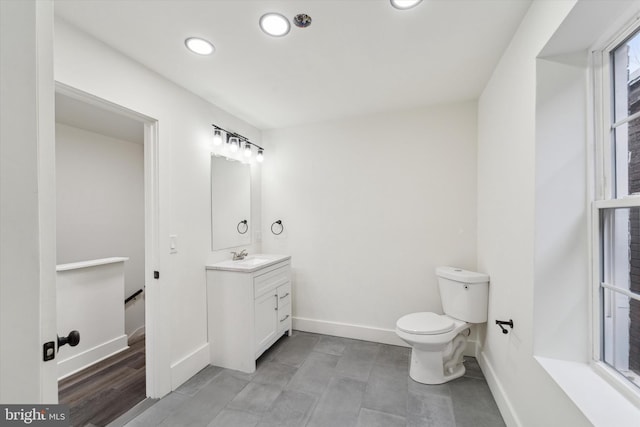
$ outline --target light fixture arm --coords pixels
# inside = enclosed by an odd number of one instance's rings
[[[225,132],[227,143],[229,139],[229,138],[234,137],[238,138],[241,141],[246,144],[249,144],[255,147],[260,150],[264,150],[264,148],[252,142],[246,137],[238,133],[229,131],[215,124],[211,124],[214,128],[214,130],[220,130]]]

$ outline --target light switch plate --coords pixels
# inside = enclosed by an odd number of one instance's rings
[[[177,247],[177,235],[170,235],[169,238],[170,239],[169,246],[170,251],[169,252],[170,254],[174,254],[178,252]]]

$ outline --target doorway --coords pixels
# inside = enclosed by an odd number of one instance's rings
[[[79,330],[81,339],[77,349],[63,345],[58,355],[59,402],[69,405],[72,425],[106,425],[153,394],[153,353],[150,349],[148,335],[154,330],[147,327],[153,323],[152,313],[153,293],[147,292],[152,273],[156,269],[157,167],[157,122],[145,116],[57,82],[56,87],[56,154],[58,291],[58,334],[65,337],[70,331],[61,329],[60,322]],[[81,275],[81,292],[73,294],[62,292],[60,283],[67,283],[66,274]],[[80,273],[67,271],[66,266],[80,264]],[[74,312],[78,315],[71,323],[68,319]],[[61,296],[74,301],[60,301]]]

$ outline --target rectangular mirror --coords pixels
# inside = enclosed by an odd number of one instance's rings
[[[251,244],[251,221],[250,214],[251,186],[250,165],[222,157],[211,156],[211,212],[212,234],[212,251]]]

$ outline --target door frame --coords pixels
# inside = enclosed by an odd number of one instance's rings
[[[166,368],[162,362],[163,358],[162,347],[160,338],[162,334],[160,311],[159,279],[154,279],[154,272],[159,270],[159,147],[158,120],[55,80],[55,92],[77,100],[132,119],[144,125],[144,171],[145,229],[145,321],[146,393],[147,397],[158,398],[164,396],[161,378],[167,375]]]

